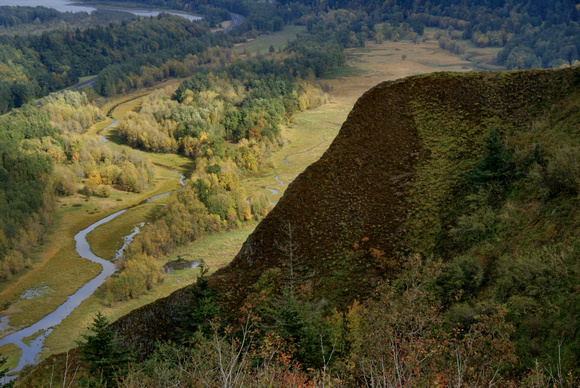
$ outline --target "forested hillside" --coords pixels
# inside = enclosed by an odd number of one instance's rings
[[[198,54],[202,54],[207,48],[219,45],[226,46],[230,44],[223,34],[212,34],[205,29],[182,18],[164,15],[154,18],[149,18],[138,21],[94,27],[83,30],[69,31],[51,31],[39,35],[2,37],[0,41],[0,58],[2,65],[0,84],[0,112],[5,112],[14,107],[19,107],[30,100],[77,83],[80,76],[99,75],[97,91],[106,96],[120,93],[122,87],[117,85],[119,78],[131,78],[134,83],[139,76],[140,84],[150,85],[156,80],[150,71],[143,74],[145,66],[160,68],[170,59],[174,61]],[[176,73],[167,65],[165,74],[162,69],[159,77],[167,77]]]
[[[314,23],[324,19],[324,12],[347,9],[351,12],[343,12],[342,18],[348,23],[348,30],[357,35],[361,39],[373,38],[384,39],[384,32],[374,27],[378,24],[386,22],[395,27],[407,24],[420,36],[424,27],[438,27],[447,30],[448,42],[442,41],[441,44],[453,49],[458,53],[462,53],[466,48],[453,48],[452,44],[457,45],[460,38],[467,39],[480,48],[489,46],[502,48],[498,55],[498,63],[512,69],[541,68],[555,68],[565,65],[571,65],[580,59],[580,9],[574,0],[543,1],[539,0],[518,1],[512,0],[503,1],[483,0],[466,2],[450,0],[435,3],[427,1],[388,1],[384,2],[328,0],[322,1],[291,1],[283,0],[276,2],[284,14],[299,15]],[[307,9],[317,14],[309,15]],[[403,38],[398,34],[395,39]]]

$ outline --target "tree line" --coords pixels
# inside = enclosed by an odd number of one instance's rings
[[[345,47],[363,45],[366,39],[373,38],[379,41],[385,38],[384,31],[377,31],[376,25],[386,23],[395,28],[403,27],[403,29],[390,34],[387,39],[399,40],[405,36],[405,24],[409,25],[415,33],[422,35],[423,27],[435,27],[447,30],[448,37],[440,40],[441,46],[461,55],[466,49],[456,40],[467,39],[479,47],[502,47],[497,58],[497,63],[511,69],[544,68],[554,68],[574,65],[580,58],[580,25],[580,13],[574,1],[564,0],[545,2],[534,0],[522,1],[495,1],[483,0],[467,3],[451,0],[434,3],[426,1],[368,2],[333,0],[319,2],[307,1],[283,1],[277,2],[280,15],[290,14],[293,21],[317,28],[336,29],[341,41]],[[330,20],[332,14],[341,16]]]
[[[136,20],[137,16],[124,12],[109,10],[96,10],[90,13],[82,12],[59,12],[51,8],[47,8],[42,6],[35,7],[17,6],[2,6],[0,9],[0,35],[8,35],[8,36],[33,34],[38,35],[45,31],[56,30],[73,30],[77,28],[84,29],[101,25],[105,25],[118,22]]]

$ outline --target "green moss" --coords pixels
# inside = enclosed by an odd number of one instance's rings
[[[414,111],[414,120],[427,156],[419,162],[416,168],[416,178],[410,191],[409,201],[413,207],[407,218],[408,244],[410,250],[426,254],[433,251],[441,234],[446,232],[451,226],[446,217],[468,192],[465,186],[465,174],[471,170],[484,151],[484,139],[492,127],[497,127],[506,141],[522,135],[537,118],[550,111],[550,118],[555,111],[553,104],[574,91],[573,80],[580,71],[572,70],[566,72],[544,71],[457,74],[445,73],[415,77],[410,89],[418,92],[412,94],[411,105]],[[580,109],[579,103],[567,103],[564,115],[558,122],[567,128],[578,128],[572,114]],[[556,137],[567,136],[559,131]],[[527,144],[533,147],[533,143],[527,138]],[[577,135],[578,129],[572,129],[572,133]]]

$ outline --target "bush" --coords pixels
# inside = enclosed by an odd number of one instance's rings
[[[110,196],[111,192],[111,190],[109,186],[105,185],[99,185],[96,189],[94,194],[100,197],[107,198]]]
[[[576,147],[566,146],[555,151],[553,157],[550,159],[545,167],[539,164],[535,164],[532,167],[528,176],[533,186],[537,187],[540,192],[540,196],[544,199],[548,199],[561,195],[577,195],[580,191],[580,148]]]
[[[483,284],[485,279],[485,269],[480,259],[470,256],[461,256],[453,259],[443,271],[436,281],[436,294],[441,301],[446,304],[450,304],[470,297],[476,294],[476,293]]]

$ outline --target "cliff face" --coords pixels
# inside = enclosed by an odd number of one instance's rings
[[[447,255],[444,240],[450,226],[448,219],[458,196],[462,195],[464,177],[473,167],[484,151],[484,139],[492,127],[499,127],[505,137],[527,130],[534,119],[549,112],[552,106],[577,92],[580,81],[580,68],[566,70],[455,74],[443,73],[413,77],[377,85],[360,98],[331,146],[319,161],[307,168],[289,187],[277,205],[258,226],[229,266],[212,275],[210,281],[213,287],[219,289],[227,308],[235,308],[244,298],[251,286],[266,269],[280,266],[285,254],[280,247],[289,241],[284,228],[293,227],[292,242],[308,267],[314,269],[318,278],[323,278],[337,265],[334,258],[350,249],[364,238],[366,246],[382,251],[388,257],[398,258],[413,253]],[[178,313],[188,301],[187,290],[181,290],[166,298],[139,309],[120,319],[115,325],[129,342],[143,344],[143,351],[150,349],[154,338],[164,338],[163,325],[176,322]],[[361,276],[379,279],[382,268],[370,266]]]

